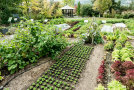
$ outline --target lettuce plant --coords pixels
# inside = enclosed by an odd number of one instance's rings
[[[94,89],[97,90],[105,90],[104,86],[101,85],[103,84],[99,84],[97,88]]]
[[[129,88],[131,90],[133,90],[134,88],[133,81],[134,83],[134,66],[133,62],[129,61],[122,62],[120,61],[116,61],[111,65],[113,66],[111,66],[114,71],[114,73],[115,79],[119,81]]]
[[[98,77],[97,78],[98,82],[99,82],[103,83],[104,81],[105,69],[105,64],[103,60],[98,70]]]
[[[109,83],[108,84],[108,90],[127,90],[127,88],[118,81],[114,80]]]
[[[113,41],[110,41],[104,45],[104,49],[108,51],[111,50],[113,50],[114,46],[114,45]]]

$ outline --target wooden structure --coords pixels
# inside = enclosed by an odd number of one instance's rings
[[[65,6],[61,8],[62,10],[63,15],[69,17],[73,17],[74,10],[75,9],[71,7],[67,5],[68,6]]]

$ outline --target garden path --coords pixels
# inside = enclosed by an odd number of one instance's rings
[[[10,82],[9,83],[5,88],[8,88],[10,90],[27,90],[25,89],[29,87],[28,86],[32,85],[30,84],[36,81],[38,77],[39,78],[42,74],[42,73],[48,69],[51,65],[52,63],[53,65],[52,61],[49,60],[49,58],[45,58],[40,61],[42,62],[39,62],[39,64],[42,63],[44,64],[38,65],[40,66],[35,67],[30,70],[26,72],[25,72],[14,79]],[[47,61],[45,60],[48,60],[48,62],[44,63],[43,62]]]
[[[79,81],[79,82],[76,86],[76,90],[94,90],[94,88],[95,88],[97,84],[96,79],[98,73],[98,69],[100,65],[102,60],[103,60],[104,53],[104,49],[103,45],[96,45],[93,50],[88,61],[87,62],[86,68],[82,75],[82,76]]]

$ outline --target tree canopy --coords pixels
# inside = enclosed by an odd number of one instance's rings
[[[93,9],[100,12],[102,15],[106,10],[110,10],[109,9],[112,5],[112,1],[110,0],[96,0],[93,5]]]

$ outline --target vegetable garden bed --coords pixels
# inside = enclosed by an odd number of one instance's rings
[[[54,90],[52,89],[57,90],[61,90],[59,89],[67,90],[74,89],[74,85],[78,82],[78,80],[80,77],[81,73],[83,70],[86,64],[86,60],[87,61],[92,49],[92,47],[88,46],[81,45],[77,45],[73,47],[68,51],[60,58],[59,58],[55,64],[53,64],[49,70],[42,75],[42,77],[41,77],[27,89],[29,90],[33,90],[40,89],[49,90],[47,89]],[[79,55],[79,57],[78,57],[76,53],[80,54]],[[85,52],[81,52],[83,51],[85,50]],[[73,51],[74,49],[75,51],[75,52]],[[85,57],[86,55],[86,59]]]

